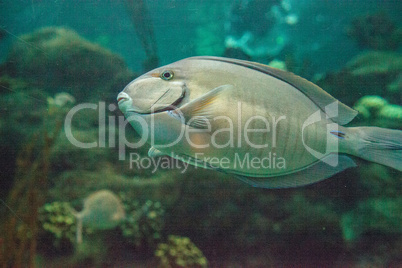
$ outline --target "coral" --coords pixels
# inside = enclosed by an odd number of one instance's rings
[[[208,264],[207,260],[201,251],[201,250],[197,248],[195,244],[193,244],[189,238],[170,235],[167,243],[159,243],[155,252],[155,256],[159,261],[160,267],[207,267]]]
[[[381,109],[378,115],[378,118],[387,122],[394,122],[392,123],[396,126],[394,127],[401,127],[402,121],[402,106],[398,105],[386,105],[385,107]]]
[[[124,198],[127,196],[123,193],[119,194],[122,198],[125,205],[125,209],[128,213],[126,218],[120,226],[123,236],[131,243],[137,247],[145,246],[149,247],[153,247],[160,241],[162,232],[164,225],[164,210],[162,207],[160,202],[154,202],[148,199],[142,207],[137,200],[131,201]]]
[[[76,212],[74,213],[77,219],[77,242],[80,243],[82,242],[82,227],[84,226],[92,229],[93,230],[103,230],[112,229],[116,227],[125,217],[125,212],[123,206],[119,197],[112,192],[108,190],[100,190],[89,195],[84,201],[84,205],[82,211],[78,213]]]
[[[402,122],[402,106],[390,104],[384,99],[378,96],[365,96],[360,99],[356,103],[353,108],[358,111],[361,116],[366,120],[375,125],[391,128],[397,128],[401,126]]]
[[[342,216],[341,224],[343,233],[343,237],[346,241],[355,242],[362,234],[370,232],[378,232],[386,234],[400,234],[402,230],[401,224],[402,220],[402,198],[398,197],[399,198],[387,198],[369,199],[358,204],[357,208]]]
[[[69,106],[74,104],[75,103],[75,99],[71,94],[63,92],[59,93],[57,93],[54,98],[50,97],[47,98],[48,105],[48,109],[55,110],[57,110],[63,107]]]
[[[354,106],[353,108],[359,112],[363,117],[368,119],[368,118],[376,116],[379,112],[384,106],[388,105],[388,102],[384,99],[378,96],[365,96],[361,98],[360,98]]]
[[[388,52],[370,51],[361,54],[355,57],[347,63],[347,68],[353,76],[359,76],[382,75],[398,74],[399,75],[402,70],[402,54],[394,52]]]
[[[38,217],[42,228],[44,232],[50,234],[52,237],[53,246],[57,248],[67,241],[72,244],[75,242],[76,224],[76,220],[71,211],[71,205],[67,202],[54,202],[46,204],[39,209],[39,213]]]
[[[271,67],[283,70],[287,71],[285,70],[287,70],[286,63],[284,61],[276,60],[272,60],[268,65]]]
[[[87,100],[92,97],[107,96],[107,92],[114,92],[114,86],[121,80],[130,81],[133,75],[128,70],[122,58],[103,48],[86,40],[80,36],[75,31],[65,28],[47,27],[19,37],[20,42],[15,42],[10,51],[7,60],[8,74],[14,77],[23,77],[33,85],[44,89],[53,94],[59,91],[64,91],[73,95],[78,101]]]
[[[368,48],[378,50],[395,50],[399,48],[401,44],[402,40],[402,30],[383,13],[378,13],[376,14],[363,16],[353,20],[347,31],[348,36],[352,38],[357,42],[360,47],[364,48]]]

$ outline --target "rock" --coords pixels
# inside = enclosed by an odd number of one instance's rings
[[[7,72],[14,77],[22,77],[32,84],[53,94],[62,91],[69,93],[77,99],[77,101],[89,100],[93,98],[100,100],[108,99],[113,94],[123,87],[115,88],[116,84],[123,84],[132,80],[134,75],[129,70],[121,57],[98,45],[90,42],[80,36],[74,31],[66,28],[54,27],[47,27],[19,37],[20,41],[14,43],[9,53],[7,60]]]

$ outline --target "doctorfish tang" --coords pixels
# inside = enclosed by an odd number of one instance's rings
[[[316,85],[294,74],[257,63],[233,59],[207,56],[187,58],[153,70],[130,82],[117,96],[119,108],[136,131],[152,146],[149,151],[149,156],[168,155],[194,165],[228,173],[256,187],[274,188],[295,187],[309,184],[320,181],[355,165],[350,156],[355,156],[391,167],[402,171],[402,131],[375,127],[343,127],[356,116],[357,112],[340,102]]]

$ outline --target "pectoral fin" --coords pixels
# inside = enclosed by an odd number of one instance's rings
[[[209,120],[216,116],[216,110],[218,103],[218,99],[222,94],[224,92],[233,88],[233,85],[223,85],[214,89],[200,97],[188,103],[182,107],[168,112],[169,115],[179,120],[183,121],[183,123],[193,127],[203,129],[207,128]]]
[[[148,156],[151,157],[164,156],[168,154],[164,153],[153,147],[151,147],[148,152]]]

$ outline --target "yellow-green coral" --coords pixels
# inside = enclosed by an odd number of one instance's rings
[[[164,210],[160,202],[156,202],[148,200],[141,206],[137,200],[131,201],[126,198],[124,194],[120,194],[127,214],[126,218],[120,226],[124,237],[131,243],[137,247],[146,246],[154,247],[159,242],[164,225]]]
[[[384,99],[378,96],[365,96],[358,100],[354,107],[365,119],[373,119],[378,120],[377,125],[385,127],[399,127],[402,122],[402,106],[390,104]]]
[[[363,117],[368,118],[377,115],[377,114],[382,108],[388,104],[388,102],[384,99],[378,96],[365,96],[360,99],[356,103],[353,108],[359,112]]]
[[[51,203],[48,203],[39,209],[39,220],[41,224],[43,230],[53,236],[53,244],[56,248],[60,245],[63,240],[69,240],[72,244],[75,240],[76,220],[71,211],[71,206],[66,202],[55,202]]]
[[[381,109],[379,113],[379,117],[382,117],[388,119],[398,120],[402,120],[402,107],[398,105],[387,105]]]
[[[155,256],[159,261],[160,266],[163,267],[207,267],[208,262],[201,250],[197,248],[195,244],[191,242],[190,238],[170,235],[167,243],[160,243],[157,248],[155,252]]]
[[[271,67],[283,70],[287,71],[285,70],[287,70],[286,63],[283,61],[278,60],[274,59],[276,60],[272,60],[268,65]]]

